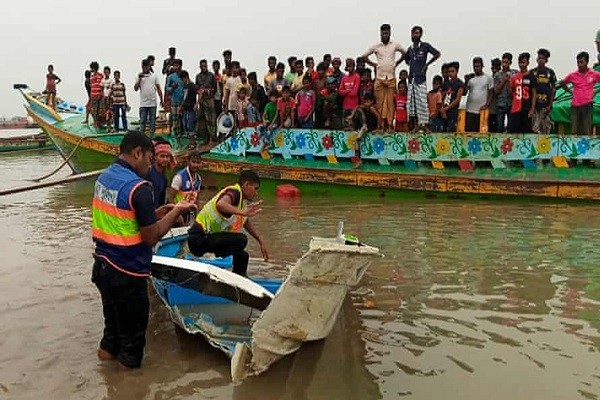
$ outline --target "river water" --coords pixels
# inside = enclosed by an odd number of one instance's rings
[[[0,265],[0,399],[398,399],[599,399],[600,387],[600,250],[596,242],[600,235],[600,216],[594,204],[548,204],[451,200],[407,200],[323,198],[303,198],[296,202],[280,201],[264,192],[265,210],[254,221],[269,242],[274,274],[282,274],[284,264],[302,255],[312,235],[332,236],[338,220],[346,221],[346,230],[372,245],[380,247],[386,257],[374,263],[359,286],[349,295],[332,335],[324,341],[304,346],[297,355],[282,360],[265,374],[234,387],[229,378],[229,359],[199,338],[176,331],[159,299],[153,292],[145,358],[142,370],[123,373],[114,364],[98,362],[95,354],[102,327],[101,302],[91,281],[90,201],[93,182],[82,182],[0,198],[0,249],[3,259]],[[52,170],[61,160],[53,151],[0,156],[0,188],[14,187]],[[259,257],[258,247],[252,242],[250,255]]]

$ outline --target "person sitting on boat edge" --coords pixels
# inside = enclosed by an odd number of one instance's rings
[[[143,178],[147,176],[154,154],[154,146],[150,138],[139,132],[129,132],[121,139],[119,159],[101,174],[95,183],[92,207],[92,235],[95,245],[92,281],[97,287],[101,295],[104,319],[104,328],[97,354],[101,360],[117,360],[124,369],[139,368],[142,361],[149,314],[148,283],[146,279],[151,273],[152,248],[172,227],[181,214],[195,209],[195,205],[185,202],[174,205],[165,205],[155,211],[151,184]]]
[[[201,187],[202,180],[199,171],[201,163],[201,153],[197,150],[192,150],[188,154],[186,167],[176,173],[172,180],[171,185],[167,190],[167,199],[168,203],[176,204],[183,201],[195,204],[199,208],[199,194]],[[188,225],[191,221],[192,215],[188,213],[183,215],[184,220],[184,224]]]
[[[362,138],[366,132],[374,132],[383,129],[383,120],[378,110],[375,105],[375,96],[371,93],[366,93],[363,98],[361,105],[355,109],[351,115],[346,119],[354,125],[354,129],[358,130],[358,134],[356,138],[355,149],[355,156],[351,159],[354,168],[359,168],[362,164],[360,153],[360,147]]]
[[[172,150],[171,144],[162,138],[158,138],[154,140],[155,152],[155,160],[149,171],[146,179],[152,184],[154,196],[154,204],[156,209],[166,204],[166,196],[168,185],[168,179],[166,175],[167,168],[171,170],[175,168],[176,162]]]
[[[195,222],[188,231],[188,243],[190,251],[196,256],[201,256],[208,252],[212,252],[219,257],[233,256],[233,272],[245,276],[247,272],[249,256],[245,249],[247,245],[248,240],[245,234],[241,232],[242,227],[258,242],[263,257],[266,262],[269,258],[267,248],[250,219],[262,211],[261,205],[262,201],[252,202],[256,196],[260,186],[260,178],[254,170],[245,170],[241,172],[237,184],[226,187],[205,204],[197,216]]]

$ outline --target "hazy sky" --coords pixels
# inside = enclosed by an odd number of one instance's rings
[[[195,76],[200,58],[221,59],[222,50],[229,47],[249,72],[255,70],[261,78],[266,68],[266,57],[272,54],[283,60],[289,55],[314,56],[318,61],[326,51],[343,58],[358,55],[379,39],[379,26],[383,23],[392,24],[392,38],[407,47],[410,41],[410,27],[416,24],[424,26],[424,39],[442,52],[442,58],[429,70],[428,83],[444,61],[457,60],[461,62],[461,75],[470,72],[470,61],[473,56],[483,56],[488,73],[490,59],[510,50],[515,56],[522,51],[534,52],[540,47],[547,47],[552,53],[550,64],[560,77],[575,68],[575,54],[585,49],[595,58],[594,34],[600,27],[600,0],[564,1],[552,0],[456,1],[426,0],[407,2],[398,0],[342,1],[307,0],[299,1],[208,1],[131,0],[73,1],[22,0],[8,2],[4,8],[0,29],[3,70],[0,76],[0,115],[24,114],[21,98],[12,88],[12,83],[26,83],[39,90],[43,89],[46,66],[51,63],[63,81],[58,88],[59,96],[84,103],[83,72],[92,60],[122,71],[122,79],[127,85],[133,112],[137,112],[138,96],[132,88],[142,58],[150,54],[157,56],[157,67],[166,56],[168,47],[175,46],[187,69]]]

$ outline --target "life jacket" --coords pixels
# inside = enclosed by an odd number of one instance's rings
[[[243,197],[241,187],[238,183],[224,188],[207,203],[203,207],[196,217],[196,223],[200,225],[205,233],[232,232],[240,232],[244,225],[247,218],[240,215],[235,214],[228,218],[222,215],[217,208],[217,202],[224,193],[229,190],[234,190],[240,192],[240,199],[238,205],[233,205],[241,211],[243,209],[244,205]]]
[[[132,203],[133,194],[136,188],[148,182],[141,178],[132,170],[122,165],[115,163],[102,173],[95,184],[92,208],[92,236],[96,246],[95,255],[103,259],[120,271],[135,276],[149,276],[152,253],[152,248],[143,241]]]
[[[181,177],[181,186],[179,190],[176,194],[174,199],[176,203],[178,203],[185,200],[191,203],[195,203],[201,187],[201,178],[199,174],[196,174],[197,179],[193,181],[190,173],[188,168],[184,168],[176,174]]]

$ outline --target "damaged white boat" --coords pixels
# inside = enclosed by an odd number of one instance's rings
[[[304,342],[324,339],[329,335],[335,323],[350,286],[358,284],[371,262],[382,255],[377,248],[366,245],[355,238],[342,234],[343,225],[339,224],[337,237],[331,238],[313,238],[306,253],[292,265],[283,283],[279,280],[248,279],[230,272],[222,260],[196,260],[180,251],[173,251],[173,245],[179,243],[183,249],[186,238],[185,234],[171,234],[156,250],[157,255],[153,259],[153,285],[170,312],[173,321],[189,333],[200,333],[214,346],[219,348],[232,358],[231,369],[233,382],[238,382],[250,376],[262,373],[278,360],[298,350]],[[209,264],[221,263],[217,267]]]

